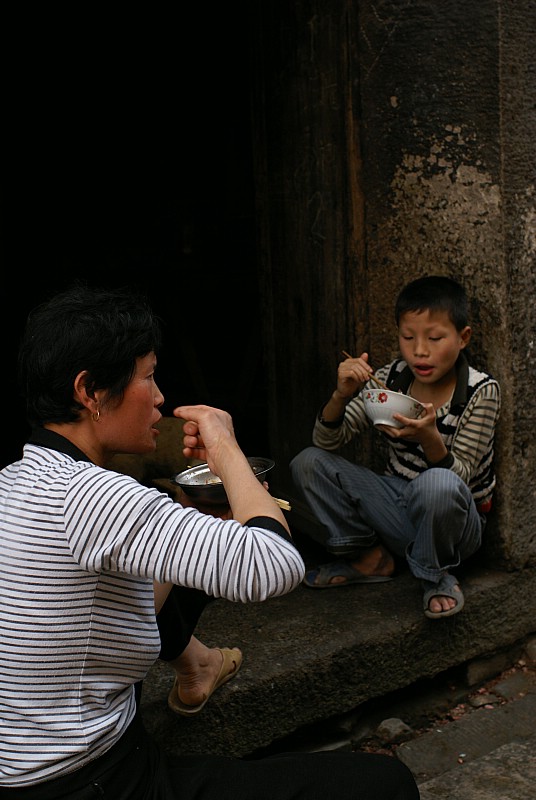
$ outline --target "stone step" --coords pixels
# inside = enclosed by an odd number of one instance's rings
[[[300,586],[292,594],[259,604],[240,605],[219,600],[207,607],[196,633],[209,646],[239,646],[244,652],[244,661],[238,676],[216,692],[199,716],[192,719],[179,717],[167,708],[167,695],[174,679],[168,666],[157,662],[144,684],[141,709],[147,726],[162,746],[173,753],[212,753],[247,756],[303,728],[352,711],[371,699],[382,697],[468,661],[513,645],[533,632],[536,615],[536,567],[512,573],[475,568],[461,577],[467,601],[463,613],[441,621],[424,618],[420,588],[409,573],[401,574],[393,582],[373,585],[354,585],[333,590],[314,590]]]
[[[536,695],[532,694],[498,708],[480,709],[469,716],[453,722],[444,728],[431,731],[398,747],[396,756],[411,769],[417,780],[422,800],[533,800],[536,795],[536,736],[534,723],[536,712]]]

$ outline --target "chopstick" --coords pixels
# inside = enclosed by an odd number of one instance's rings
[[[369,376],[368,380],[370,380],[374,381],[377,385],[386,390],[388,390],[388,388],[386,384],[375,376],[373,372]],[[342,354],[347,358],[354,358],[349,353],[344,350],[341,350]]]
[[[290,503],[286,500],[281,499],[279,498],[273,497],[274,500],[280,508],[287,511],[291,511],[291,507]]]
[[[374,381],[377,385],[385,390],[389,390],[386,384],[375,376],[372,372],[369,377],[369,381],[370,380]]]

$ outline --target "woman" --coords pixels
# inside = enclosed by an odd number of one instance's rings
[[[145,732],[137,708],[135,688],[159,655],[161,645],[156,616],[160,609],[166,631],[162,644],[177,673],[176,698],[181,710],[197,712],[213,690],[234,675],[240,665],[241,651],[206,647],[192,634],[207,599],[220,597],[239,602],[257,602],[292,591],[303,579],[304,564],[292,541],[285,517],[253,473],[234,436],[232,421],[226,412],[204,406],[179,406],[173,413],[184,421],[184,455],[205,460],[225,485],[233,518],[219,519],[172,501],[169,497],[105,467],[115,453],[147,453],[155,450],[163,397],[155,382],[156,354],[160,344],[160,326],[144,299],[123,291],[118,292],[75,286],[36,309],[29,317],[20,350],[20,376],[32,433],[21,459],[0,472],[1,513],[0,630],[0,797],[52,800],[98,797],[113,800],[161,798],[244,799],[317,797],[411,800],[419,795],[410,772],[393,758],[360,754],[297,754],[256,761],[217,757],[167,757]]]

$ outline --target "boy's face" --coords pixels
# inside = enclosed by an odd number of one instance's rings
[[[426,310],[421,312],[408,312],[402,315],[399,322],[399,347],[402,358],[407,362],[417,381],[426,384],[432,384],[453,378],[454,367],[460,351],[466,347],[470,339],[471,328],[467,326],[459,332],[451,321],[447,312]]]

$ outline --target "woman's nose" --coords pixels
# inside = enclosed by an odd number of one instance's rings
[[[160,407],[164,404],[164,397],[157,385],[155,383],[155,388],[156,390],[154,403],[155,407],[159,408]]]

